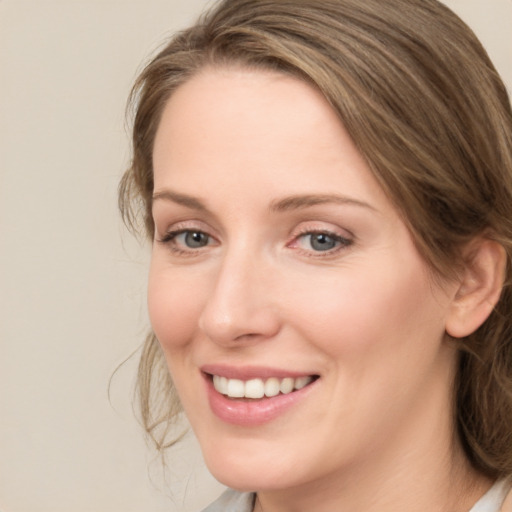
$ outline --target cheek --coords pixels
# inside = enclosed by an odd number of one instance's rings
[[[201,291],[198,287],[190,286],[190,282],[183,282],[178,274],[162,272],[152,264],[149,277],[148,290],[148,310],[152,328],[164,351],[168,352],[183,349],[194,336],[201,308]]]
[[[402,350],[422,349],[419,343],[411,343],[420,337],[434,345],[439,342],[444,331],[444,306],[442,298],[433,295],[432,287],[422,263],[413,260],[404,265],[389,261],[384,272],[378,267],[365,266],[361,272],[355,268],[315,283],[314,287],[301,287],[288,295],[295,298],[289,309],[289,315],[297,317],[297,311],[302,311],[301,329],[305,337],[313,341],[325,352],[332,356],[357,357],[369,351],[386,353],[390,348]]]

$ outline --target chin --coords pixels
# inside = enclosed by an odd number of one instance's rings
[[[213,476],[221,483],[231,488],[242,491],[258,491],[282,489],[295,485],[290,479],[291,473],[289,469],[300,467],[297,462],[289,462],[284,454],[275,452],[270,446],[246,446],[240,450],[233,446],[222,449],[220,442],[213,451],[203,447],[203,453],[207,467]],[[295,481],[298,472],[294,469],[293,474]],[[245,444],[254,444],[249,442]]]
[[[207,465],[214,478],[224,485],[230,488],[244,492],[251,491],[269,491],[288,488],[293,486],[293,483],[286,481],[286,474],[278,474],[274,471],[266,471],[254,468],[247,467],[242,470],[238,470],[232,469],[231,465],[227,464],[222,464],[222,468],[217,465],[212,466]]]

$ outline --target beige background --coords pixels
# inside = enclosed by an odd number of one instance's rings
[[[132,358],[114,375],[110,404],[107,393],[109,379],[116,367],[138,347],[146,327],[145,296],[147,248],[138,246],[123,230],[116,211],[116,185],[129,156],[124,121],[124,104],[131,84],[145,57],[171,32],[193,20],[207,2],[203,0],[0,0],[0,483],[0,512],[72,512],[193,511],[201,508],[222,489],[208,476],[192,439],[172,454],[173,465],[164,475],[155,454],[146,447],[130,406],[137,358]],[[449,0],[449,4],[477,31],[511,90],[512,86],[512,0]]]

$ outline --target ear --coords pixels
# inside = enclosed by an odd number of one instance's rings
[[[446,325],[446,332],[451,336],[457,338],[465,337],[477,330],[486,320],[499,300],[503,285],[506,265],[506,253],[501,243],[482,237],[474,238],[463,250],[464,268],[458,287],[447,316]]]

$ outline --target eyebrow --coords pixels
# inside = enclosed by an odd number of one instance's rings
[[[152,197],[153,202],[157,200],[165,200],[173,202],[179,204],[188,208],[193,209],[200,211],[209,212],[208,208],[204,205],[202,201],[192,196],[186,194],[178,193],[167,189],[157,192],[155,192]]]
[[[295,195],[272,201],[269,209],[273,212],[283,212],[304,209],[319,205],[331,203],[361,207],[376,211],[374,207],[363,201],[345,196],[333,194],[308,194],[306,195]],[[192,196],[167,189],[153,193],[152,200],[167,200],[198,211],[209,212],[209,210],[201,200]]]
[[[312,194],[310,195],[297,195],[284,198],[276,201],[272,201],[270,207],[271,211],[281,212],[286,211],[302,209],[319,205],[330,203],[362,207],[375,211],[375,208],[369,204],[363,201],[345,196],[333,194]]]

